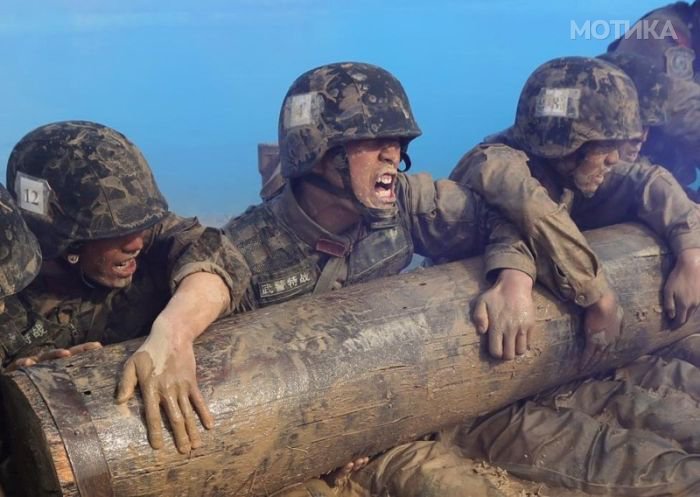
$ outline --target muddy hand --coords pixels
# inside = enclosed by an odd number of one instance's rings
[[[529,337],[534,324],[534,307],[532,297],[532,279],[526,274],[517,270],[508,269],[501,271],[497,282],[477,299],[472,316],[473,321],[479,333],[488,333],[489,353],[496,358],[511,359],[526,352],[529,344]]]
[[[361,457],[349,462],[345,465],[324,475],[323,478],[330,487],[337,487],[343,485],[351,475],[353,473],[358,471],[364,467],[369,463],[369,457]]]
[[[201,439],[196,422],[195,410],[206,430],[213,427],[214,421],[197,385],[194,353],[191,341],[178,339],[178,332],[171,332],[177,327],[166,327],[158,318],[154,323],[151,333],[144,343],[126,363],[117,393],[117,403],[124,403],[133,396],[136,383],[140,388],[144,405],[149,442],[155,450],[163,447],[163,439],[160,408],[162,407],[169,421],[178,451],[184,454],[201,446]]]
[[[584,322],[585,347],[581,361],[581,369],[587,369],[592,367],[603,359],[608,351],[617,341],[621,334],[623,318],[623,311],[618,302],[614,291],[609,288],[597,302],[585,309]]]
[[[40,354],[21,358],[14,361],[5,369],[6,372],[10,372],[22,367],[29,367],[39,363],[77,355],[81,353],[101,348],[102,346],[100,342],[89,342],[74,346],[67,349],[53,349]]]
[[[664,286],[664,309],[670,319],[674,328],[683,325],[692,315],[700,304],[700,249],[686,249],[679,254],[677,261]]]

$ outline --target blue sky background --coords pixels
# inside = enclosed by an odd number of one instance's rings
[[[599,55],[611,40],[571,38],[571,20],[581,27],[586,20],[634,20],[663,2],[643,0],[534,1],[366,0],[158,0],[1,0],[0,5],[0,96],[0,165],[3,181],[6,161],[14,144],[29,130],[54,120],[83,119],[101,122],[122,131],[143,150],[173,211],[217,224],[258,200],[257,143],[276,141],[278,111],[287,88],[300,73],[324,63],[353,59],[385,66],[403,82],[424,135],[411,145],[414,168],[445,177],[463,153],[482,137],[510,125],[522,83],[538,64],[561,55]]]

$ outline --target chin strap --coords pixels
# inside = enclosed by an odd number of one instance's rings
[[[334,154],[330,159],[334,168],[339,172],[343,183],[343,189],[332,184],[324,177],[318,174],[312,173],[305,176],[304,179],[315,186],[333,195],[346,199],[351,200],[360,213],[367,226],[372,230],[388,229],[395,227],[398,223],[398,206],[395,204],[391,209],[380,209],[367,207],[359,201],[354,193],[350,176],[348,161],[345,151],[343,147],[338,147],[330,153]],[[402,172],[409,169],[411,164],[409,156],[403,152],[401,156],[406,166]]]

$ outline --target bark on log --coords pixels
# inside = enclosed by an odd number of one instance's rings
[[[484,341],[475,331],[467,315],[470,302],[483,288],[480,259],[472,259],[301,299],[216,323],[196,344],[199,380],[204,394],[216,419],[215,429],[203,433],[204,447],[184,456],[178,453],[167,436],[165,449],[153,451],[147,443],[140,397],[121,407],[113,403],[116,382],[124,361],[140,342],[136,341],[21,371],[2,377],[2,394],[9,413],[4,428],[12,432],[16,453],[21,456],[26,496],[264,496],[284,486],[338,467],[355,456],[372,454],[418,436],[495,409],[523,397],[583,375],[577,368],[583,343],[578,333],[580,314],[538,290],[536,298],[538,324],[529,353],[515,361],[501,362],[488,358]],[[653,235],[640,226],[622,225],[586,234],[602,260],[626,312],[624,336],[613,356],[596,369],[608,369],[691,333],[700,320],[696,315],[682,328],[670,332],[662,315],[661,287],[673,259]]]

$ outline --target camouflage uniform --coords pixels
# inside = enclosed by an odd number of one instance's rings
[[[32,319],[21,302],[15,294],[27,286],[38,273],[41,265],[41,258],[39,246],[36,239],[29,230],[10,194],[4,187],[0,186],[0,213],[3,229],[0,233],[0,264],[2,271],[0,278],[0,328],[7,339],[0,343],[0,359],[25,346],[26,342],[24,335],[32,336],[43,333],[44,326],[36,318]],[[35,326],[35,322],[40,323]]]
[[[398,273],[409,264],[414,253],[434,257],[462,258],[480,253],[486,248],[486,273],[508,267],[534,275],[534,265],[530,252],[511,225],[485,206],[480,197],[467,188],[446,180],[434,182],[428,174],[407,175],[398,173],[396,208],[388,214],[365,211],[367,220],[351,232],[338,235],[328,232],[312,220],[297,203],[291,181],[286,184],[281,194],[262,204],[251,208],[225,225],[224,230],[244,256],[253,276],[241,302],[241,308],[250,309],[284,301],[309,293],[315,293]],[[402,154],[406,157],[408,141],[421,133],[413,119],[407,98],[398,82],[387,72],[365,64],[352,63],[323,66],[301,76],[287,94],[280,118],[280,145],[283,175],[291,180],[308,174],[312,166],[329,151],[347,141],[395,136],[404,138]],[[324,114],[314,118],[324,123],[309,122],[306,126],[287,127],[291,101],[306,94],[317,101],[308,105],[325,107],[310,111]],[[359,99],[374,99],[380,109],[362,110]],[[345,121],[333,121],[333,116],[341,116]]]
[[[684,2],[678,2],[655,10],[645,15],[621,38],[611,44],[607,51],[617,54],[637,54],[647,57],[658,70],[668,76],[671,84],[666,101],[666,122],[662,125],[651,129],[641,152],[653,162],[661,164],[670,169],[682,185],[687,186],[695,181],[700,151],[700,80],[699,74],[700,60],[695,54],[700,47],[700,36],[696,30],[700,19],[700,5],[697,1],[691,5]]]
[[[455,440],[464,456],[481,458],[505,468],[517,476],[594,493],[637,496],[666,495],[695,495],[700,482],[697,473],[700,460],[684,451],[697,451],[698,440],[691,440],[682,449],[680,440],[688,439],[687,425],[673,425],[678,421],[671,413],[663,418],[664,404],[655,391],[659,387],[682,390],[684,396],[693,396],[696,381],[690,365],[669,365],[648,357],[620,370],[603,382],[595,381],[579,382],[513,405],[481,420],[475,428],[466,427]],[[617,163],[591,198],[584,197],[550,158],[566,155],[565,151],[556,151],[557,144],[568,142],[555,134],[563,131],[555,125],[551,134],[538,134],[533,119],[521,116],[537,114],[538,86],[547,87],[552,81],[527,82],[521,98],[515,126],[469,152],[452,172],[452,178],[473,186],[516,222],[531,240],[539,261],[551,256],[553,264],[548,268],[538,262],[538,279],[549,286],[562,298],[585,305],[604,283],[600,263],[579,231],[635,220],[642,221],[667,241],[675,254],[685,249],[700,247],[700,214],[671,173],[643,158],[635,163]],[[672,372],[681,369],[688,379],[683,380]],[[610,421],[611,412],[618,414],[617,423]],[[646,407],[648,416],[635,416]]]
[[[15,294],[27,286],[39,271],[41,260],[40,249],[35,237],[29,230],[11,196],[4,187],[0,184],[0,219],[2,223],[2,230],[0,230],[0,267],[2,271],[0,275],[0,302],[7,297]]]
[[[282,193],[265,203],[250,208],[242,215],[228,222],[223,229],[244,256],[253,275],[240,304],[241,310],[248,310],[293,299],[302,295],[330,290],[380,277],[397,274],[410,263],[414,253],[427,256],[459,259],[479,254],[486,248],[485,267],[487,272],[505,268],[518,269],[534,276],[534,266],[528,249],[518,238],[512,227],[485,207],[484,203],[469,190],[446,180],[434,182],[428,174],[405,175],[399,174],[397,187],[398,225],[377,231],[362,224],[350,233],[338,235],[328,232],[309,218],[296,201],[292,187],[287,185]]]
[[[566,155],[584,143],[579,139],[570,140],[565,150],[554,142],[568,142],[555,135],[535,134],[538,128],[523,121],[503,133],[489,138],[490,143],[483,143],[466,154],[451,173],[451,178],[475,189],[519,226],[538,257],[538,279],[560,297],[586,307],[597,301],[608,286],[599,260],[582,234],[580,229],[590,229],[633,220],[643,221],[667,240],[675,254],[685,249],[700,247],[700,215],[695,204],[688,199],[682,188],[666,170],[643,159],[634,164],[618,163],[592,198],[585,198],[562,172],[552,167],[549,157]],[[518,109],[519,115],[534,111],[540,87],[546,86],[536,71],[526,85],[534,94],[522,94]],[[564,58],[554,64],[569,68],[573,72],[581,70],[579,58]],[[619,79],[630,80],[622,73],[606,64],[587,59],[599,69],[609,68]],[[612,132],[607,135],[594,138],[600,140],[625,138]],[[613,122],[620,122],[620,118],[613,114],[603,118]],[[593,135],[582,128],[577,134],[582,137]],[[627,126],[640,129],[638,124]]]
[[[38,277],[18,297],[20,305],[13,305],[13,323],[27,322],[29,329],[4,329],[0,341],[4,350],[3,363],[50,348],[64,348],[89,341],[99,341],[105,344],[122,341],[147,334],[154,319],[164,307],[177,285],[188,275],[201,271],[217,274],[223,279],[232,295],[241,294],[242,282],[248,275],[243,259],[220,230],[202,227],[195,219],[185,219],[168,212],[165,200],[159,192],[149,167],[138,149],[120,133],[98,124],[79,121],[68,121],[43,126],[29,133],[15,146],[9,160],[7,172],[8,184],[13,185],[27,223],[38,236],[46,260]],[[114,289],[91,283],[73,266],[66,262],[62,256],[77,244],[90,240],[117,237],[148,230],[132,282],[127,288]]]
[[[485,205],[482,199],[469,189],[447,180],[435,181],[427,174],[397,175],[395,208],[378,211],[366,207],[353,197],[343,146],[348,141],[388,137],[400,139],[403,160],[409,167],[408,142],[420,134],[402,86],[392,75],[380,68],[357,62],[324,66],[305,73],[292,85],[284,101],[279,124],[281,168],[287,182],[281,193],[262,204],[251,208],[225,225],[224,230],[244,256],[253,275],[239,307],[251,309],[398,273],[409,264],[414,253],[432,257],[457,259],[479,254],[486,248],[485,272],[508,268],[518,269],[534,277],[534,263],[530,252],[513,227]],[[353,200],[365,220],[348,232],[339,235],[329,232],[312,220],[297,202],[293,185],[301,177],[339,196]],[[395,471],[376,462],[342,488],[331,488],[320,480],[313,480],[282,493],[286,496],[357,495],[387,491],[393,484]],[[328,155],[343,176],[344,190],[325,185],[312,172],[314,165]],[[394,450],[412,452],[413,443]]]

